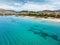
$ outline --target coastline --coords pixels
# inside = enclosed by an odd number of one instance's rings
[[[45,20],[49,21],[56,22],[60,23],[60,19],[54,18],[42,18],[31,16],[20,16],[18,17],[28,18],[36,20]]]
[[[17,17],[21,18],[19,17],[30,19],[28,18],[35,20],[43,20],[55,22],[60,23],[60,19],[56,18],[44,18],[32,16],[17,16],[13,15],[12,16]],[[9,16],[10,16],[10,15],[9,14]]]

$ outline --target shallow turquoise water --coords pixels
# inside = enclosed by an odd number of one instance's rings
[[[60,45],[60,23],[48,21],[42,20],[37,20],[25,18],[20,17],[8,16],[0,16],[0,45]],[[54,36],[59,38],[57,39],[58,38],[53,39],[55,38],[51,36],[54,35],[56,35]],[[43,31],[41,33],[38,33],[39,31]],[[41,34],[43,35],[41,36],[40,34]],[[47,34],[49,35],[44,35]],[[58,41],[58,39],[59,39],[59,40]]]

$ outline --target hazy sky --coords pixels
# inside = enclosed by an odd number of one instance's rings
[[[55,10],[60,9],[60,0],[0,0],[0,9],[15,10],[17,11],[26,10],[34,11],[47,10]]]

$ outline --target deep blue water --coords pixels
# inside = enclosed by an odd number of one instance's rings
[[[0,45],[60,45],[60,23],[54,22],[43,20],[37,20],[25,18],[20,17],[8,16],[0,16]]]

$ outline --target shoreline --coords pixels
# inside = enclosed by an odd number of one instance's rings
[[[31,16],[19,16],[25,18],[30,18],[36,20],[45,20],[49,21],[56,22],[60,23],[60,19],[54,18],[42,18]]]
[[[17,17],[28,18],[28,19],[31,18],[29,19],[40,20],[44,20],[49,21],[56,22],[60,23],[60,19],[56,18],[49,18],[51,17],[47,18],[44,18],[32,16],[19,16],[11,15]]]

